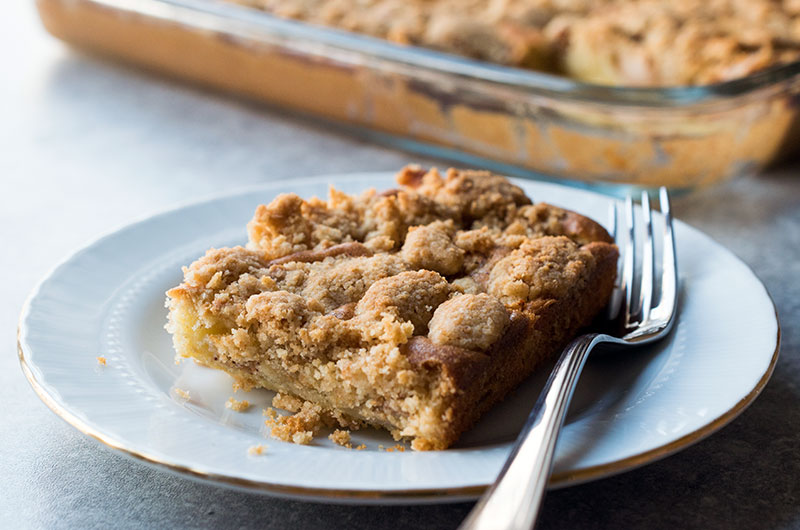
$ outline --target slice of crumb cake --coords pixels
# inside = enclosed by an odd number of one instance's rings
[[[264,387],[320,406],[347,428],[362,423],[384,427],[397,439],[408,438],[417,450],[446,449],[487,410],[565,344],[605,306],[613,287],[618,252],[607,232],[591,219],[544,203],[532,204],[521,189],[504,178],[487,172],[449,170],[446,174],[409,167],[398,173],[398,189],[351,196],[332,189],[328,201],[285,194],[258,208],[248,227],[248,247],[213,249],[186,269],[183,284],[168,291],[169,326],[177,353],[231,374],[243,388]]]

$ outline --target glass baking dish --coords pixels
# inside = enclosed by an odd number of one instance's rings
[[[41,19],[50,34],[80,47],[108,54],[170,74],[340,124],[342,128],[397,147],[520,176],[565,180],[619,188],[667,185],[677,190],[704,186],[738,174],[754,171],[796,150],[799,125],[800,61],[736,80],[704,87],[646,88],[618,88],[586,84],[543,73],[496,65],[415,47],[406,47],[365,36],[284,19],[238,5],[210,0],[36,0]]]

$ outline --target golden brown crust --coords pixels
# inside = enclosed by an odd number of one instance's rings
[[[429,338],[422,336],[414,336],[405,344],[404,353],[413,367],[429,370],[440,370],[443,376],[448,379],[454,388],[460,391],[466,389],[484,373],[489,364],[489,356],[480,352],[473,351],[454,346],[434,344]]]
[[[385,195],[370,191],[354,198],[332,190],[329,201],[284,195],[258,210],[250,226],[250,248],[213,249],[186,270],[183,284],[169,291],[170,329],[179,353],[232,374],[244,388],[262,386],[281,392],[279,405],[299,411],[294,419],[273,418],[270,422],[274,436],[297,443],[309,443],[326,417],[348,427],[364,422],[388,428],[396,438],[412,437],[414,449],[443,449],[451,445],[466,428],[591,320],[610,296],[618,252],[601,226],[574,213],[544,204],[533,205],[520,189],[504,178],[484,172],[449,170],[446,174],[409,168],[399,174],[401,188]]]

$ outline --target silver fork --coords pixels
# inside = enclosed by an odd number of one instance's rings
[[[495,483],[482,497],[459,528],[463,530],[507,529],[529,530],[536,521],[549,477],[557,438],[580,374],[588,355],[597,344],[606,343],[619,348],[647,345],[659,340],[668,334],[675,320],[678,289],[677,264],[668,191],[662,187],[659,191],[660,206],[664,217],[660,276],[656,278],[655,265],[656,261],[652,217],[647,192],[642,193],[642,216],[645,229],[641,260],[636,258],[637,248],[635,234],[636,218],[631,197],[626,198],[624,209],[626,229],[618,235],[617,206],[612,207],[612,235],[623,252],[622,272],[609,305],[608,318],[619,322],[620,331],[611,333],[592,333],[579,336],[564,349],[536,403]],[[637,275],[635,269],[640,265],[641,269]],[[623,245],[620,239],[623,234],[625,240]],[[635,290],[639,295],[634,299]]]

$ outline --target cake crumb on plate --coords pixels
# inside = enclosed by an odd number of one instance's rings
[[[332,441],[338,445],[348,448],[352,448],[351,439],[351,433],[347,430],[337,429],[330,434],[328,438]]]
[[[230,397],[225,404],[226,408],[233,410],[237,412],[243,412],[247,410],[250,406],[249,401],[245,400],[237,400],[232,397]]]
[[[255,445],[248,448],[248,454],[252,456],[259,456],[263,455],[267,448],[267,446],[263,444],[257,444],[259,445]]]
[[[191,396],[189,391],[179,388],[177,388],[177,387],[173,389],[173,393],[178,397],[182,399],[187,401],[191,399]]]
[[[276,439],[303,445],[308,445],[324,426],[332,427],[334,423],[332,418],[318,405],[308,402],[304,402],[295,398],[290,402],[286,400],[277,400],[279,404],[293,406],[300,402],[300,408],[295,414],[287,416],[277,415],[266,412],[273,409],[268,409],[264,412],[269,416],[264,424],[271,429],[270,435]]]

